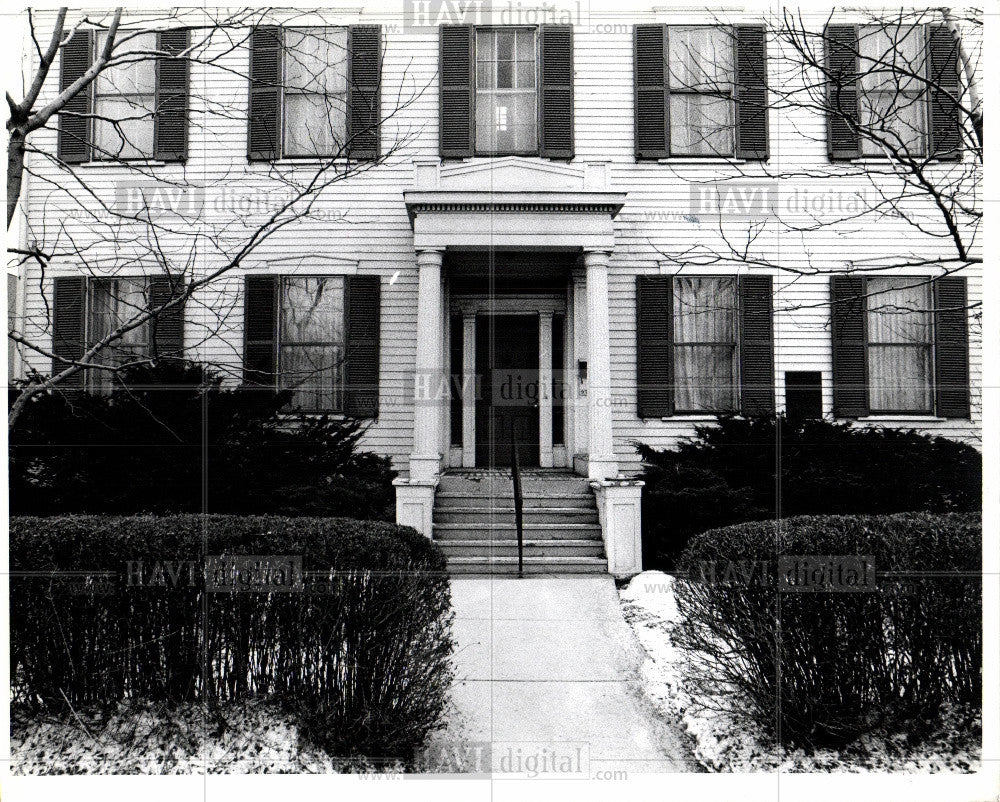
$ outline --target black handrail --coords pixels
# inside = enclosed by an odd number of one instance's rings
[[[517,445],[514,430],[514,424],[512,420],[510,429],[511,435],[510,439],[512,455],[511,468],[513,487],[515,520],[518,550],[518,576],[523,577],[523,504]]]

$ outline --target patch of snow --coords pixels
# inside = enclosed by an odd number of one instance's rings
[[[685,653],[672,643],[672,633],[681,618],[674,593],[678,583],[686,582],[659,571],[646,571],[634,577],[620,592],[624,616],[648,655],[641,668],[641,679],[647,694],[662,715],[679,721],[692,738],[696,758],[708,771],[751,772],[903,772],[907,773],[974,772],[980,770],[981,748],[978,737],[963,724],[969,717],[968,711],[947,707],[943,711],[935,734],[914,746],[903,733],[877,732],[869,733],[840,750],[824,749],[812,751],[783,749],[767,739],[757,728],[726,711],[708,709],[694,698],[685,679]]]

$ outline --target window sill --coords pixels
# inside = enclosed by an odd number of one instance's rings
[[[709,156],[704,157],[682,156],[674,157],[660,158],[655,160],[657,164],[668,165],[742,165],[756,163],[749,160],[733,157]],[[645,159],[640,161],[654,161]]]
[[[664,416],[653,420],[658,420],[664,422],[705,423],[713,423],[719,421],[720,414],[690,413],[692,414],[682,413],[677,413],[671,416]],[[735,417],[740,418],[743,416],[736,416]]]
[[[81,162],[76,166],[83,167],[122,167],[133,170],[146,167],[153,168],[163,167],[175,164],[183,164],[186,162],[179,160],[175,161],[149,160],[139,159],[117,160],[92,160],[85,162]]]
[[[902,422],[929,423],[945,422],[949,419],[930,414],[872,414],[867,416],[855,418],[858,422]]]

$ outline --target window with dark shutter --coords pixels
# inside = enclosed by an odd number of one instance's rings
[[[90,117],[92,105],[93,83],[71,98],[59,112],[59,122],[57,151],[60,159],[67,163],[83,163],[90,159]],[[90,65],[92,49],[92,31],[77,29],[61,49],[60,77],[59,84],[60,92],[64,91],[83,75]]]
[[[956,160],[961,158],[962,136],[962,119],[958,101],[961,96],[958,56],[958,43],[947,26],[935,25],[929,29],[929,72],[931,81],[930,96],[930,110],[931,155],[937,158]]]
[[[277,311],[278,279],[273,276],[246,276],[244,292],[244,382],[249,385],[261,385],[276,387],[277,325]]]
[[[350,416],[360,418],[374,418],[378,417],[380,336],[380,276],[355,276],[348,279],[347,288],[347,318],[344,413]]]
[[[937,414],[943,417],[968,418],[970,414],[969,379],[969,354],[966,279],[959,277],[949,276],[937,279],[934,283],[936,396]]]
[[[280,70],[282,50],[282,33],[280,28],[273,26],[261,26],[254,29],[250,38],[248,146],[248,159],[253,160],[275,160],[280,152],[280,127],[279,123],[281,88]]]
[[[856,27],[849,25],[829,25],[825,32],[828,91],[827,95],[828,111],[828,149],[831,160],[848,160],[856,158],[860,155],[858,128],[859,115],[858,108],[859,101],[857,84],[858,70],[857,57],[858,43]]]
[[[540,84],[541,88],[540,156],[557,159],[573,159],[573,90],[572,25],[542,25],[540,35]]]
[[[672,278],[656,276],[639,276],[637,280],[637,387],[638,417],[643,418],[653,418],[671,415],[673,410],[673,391],[671,371],[672,361]]]
[[[775,407],[773,349],[773,300],[772,278],[768,276],[745,276],[740,279],[740,306],[741,322],[739,335],[740,347],[741,403],[743,414],[748,416],[773,414]]]
[[[835,276],[830,279],[831,305],[834,415],[838,417],[860,417],[868,414],[865,302],[865,281],[862,277],[844,276]]]
[[[58,277],[53,280],[53,301],[52,352],[57,358],[53,360],[52,369],[54,375],[70,367],[65,360],[78,360],[85,352],[85,312],[86,280],[82,277]],[[83,385],[83,371],[75,374],[66,381],[67,386],[79,387]]]
[[[157,60],[156,75],[156,108],[154,138],[154,157],[163,161],[183,161],[187,158],[188,121],[189,65],[187,58],[163,56]],[[185,29],[171,29],[158,33],[158,51],[176,56],[188,48],[189,32]]]
[[[380,26],[352,26],[349,33],[348,126],[349,155],[356,159],[377,159],[380,148],[380,68],[381,64],[380,45]]]
[[[668,156],[667,143],[666,96],[667,90],[665,66],[665,27],[661,25],[637,25],[634,29],[634,54],[635,154],[637,159],[654,159]]]
[[[473,121],[474,79],[473,26],[446,26],[440,28],[440,117],[439,122],[440,152],[442,158],[466,158],[473,156]]]
[[[765,35],[763,26],[738,26],[736,30],[737,48],[736,92],[737,106],[737,135],[736,156],[748,160],[765,160],[768,156],[768,114]]]

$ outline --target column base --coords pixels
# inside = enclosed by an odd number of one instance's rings
[[[392,482],[396,489],[396,523],[401,525],[410,526],[428,538],[432,537],[432,524],[434,496],[438,480],[431,482],[423,482],[405,479],[397,479]]]
[[[440,474],[441,462],[441,454],[427,454],[423,455],[411,454],[409,458],[409,473],[411,481],[426,483],[431,482],[436,483]]]
[[[590,486],[595,492],[607,559],[609,573],[620,578],[634,576],[642,571],[641,514],[641,492],[644,482],[639,480],[613,479],[605,481],[591,481]]]
[[[613,457],[605,457],[588,455],[587,466],[587,475],[591,480],[602,481],[618,477],[618,468],[616,459]]]

